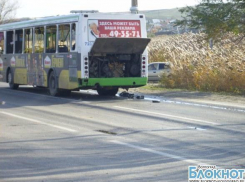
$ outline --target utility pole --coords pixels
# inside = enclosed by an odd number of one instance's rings
[[[138,0],[131,0],[131,6],[130,10],[132,14],[138,14]]]

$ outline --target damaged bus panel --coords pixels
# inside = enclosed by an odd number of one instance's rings
[[[148,43],[149,43],[149,39],[129,38],[98,38],[93,45],[89,54],[89,78],[117,78],[141,77],[141,69],[142,65],[141,61],[142,57],[141,57]]]

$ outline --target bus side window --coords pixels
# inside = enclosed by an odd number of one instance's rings
[[[56,42],[57,26],[55,25],[51,26],[47,26],[46,29],[46,53],[55,53],[56,51]]]
[[[77,24],[73,23],[71,29],[71,36],[72,50],[73,52],[76,48],[76,25]]]
[[[7,44],[6,42],[7,48],[7,52],[5,53],[9,54],[13,54],[14,42],[14,32],[12,31],[8,31],[7,34]]]
[[[58,52],[70,52],[70,25],[68,24],[64,25],[59,25],[59,29],[58,34],[59,37],[58,42]]]
[[[23,38],[23,30],[22,29],[20,30],[16,30],[15,33],[15,53],[22,53]]]
[[[25,37],[24,41],[25,39],[24,49],[24,53],[32,53],[32,49],[33,45],[32,46],[33,42],[33,33],[32,29],[25,29],[24,32]]]
[[[35,36],[34,51],[36,53],[43,53],[44,51],[44,27],[35,27]]]
[[[0,54],[3,54],[4,52],[4,32],[0,32]]]

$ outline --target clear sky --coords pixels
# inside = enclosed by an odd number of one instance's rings
[[[18,0],[20,8],[17,11],[16,16],[17,18],[30,17],[30,18],[39,17],[61,15],[69,14],[70,10],[98,10],[101,12],[125,12],[129,11],[131,4],[131,0]],[[198,4],[198,0],[138,0],[139,6],[139,10],[169,9],[179,7],[190,6]]]

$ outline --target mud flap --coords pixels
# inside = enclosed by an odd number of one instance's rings
[[[143,53],[147,46],[150,41],[150,39],[146,38],[97,38],[94,43],[91,49],[90,54],[90,55],[99,54],[143,54]]]

